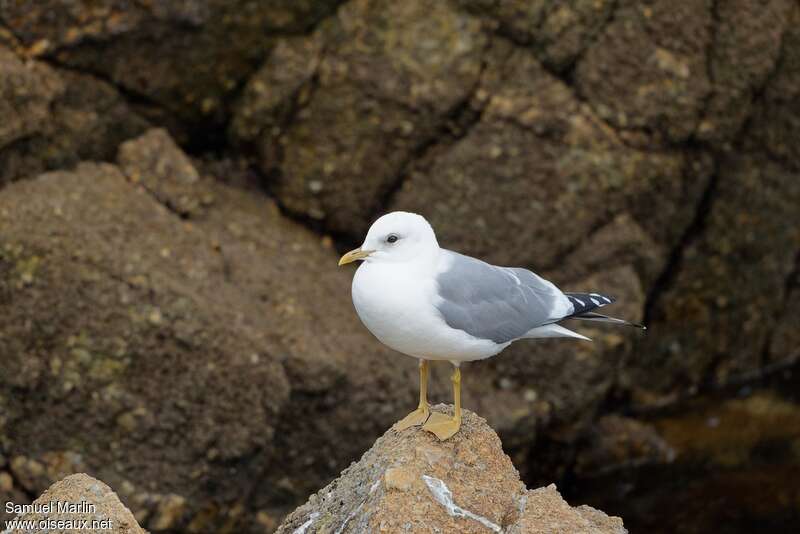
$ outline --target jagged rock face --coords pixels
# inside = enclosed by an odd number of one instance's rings
[[[790,307],[789,286],[800,248],[800,184],[793,173],[763,157],[738,156],[726,159],[719,168],[703,232],[684,247],[681,266],[669,288],[660,295],[651,316],[651,328],[660,334],[642,339],[637,350],[649,355],[647,362],[632,362],[625,373],[631,387],[643,403],[652,402],[651,392],[673,394],[683,389],[678,383],[698,384],[709,381],[723,384],[738,376],[757,373],[759,367],[774,359],[790,358],[791,352],[773,353],[769,345],[775,322],[797,320]]]
[[[52,534],[65,534],[79,530],[85,532],[108,532],[114,534],[147,534],[138,524],[130,511],[120,501],[112,489],[102,482],[84,474],[75,474],[58,481],[45,491],[32,505],[39,507],[53,507],[45,509],[37,508],[30,512],[18,515],[16,519],[20,521],[31,521],[37,524],[42,521],[61,522],[68,525],[67,528],[52,527],[35,530],[28,528],[20,528],[19,530],[29,532],[46,532]],[[64,507],[62,511],[58,511],[59,506]]]
[[[238,0],[133,2],[106,0],[100,2],[70,2],[48,1],[31,4],[20,2],[4,2],[0,20],[13,35],[16,45],[27,54],[42,57],[72,69],[98,74],[137,96],[151,115],[162,120],[176,119],[190,123],[209,122],[217,126],[224,121],[230,96],[248,75],[254,71],[278,35],[304,32],[333,9],[340,0]]]
[[[503,451],[498,437],[485,421],[471,412],[465,411],[461,430],[444,444],[417,427],[401,432],[389,430],[363,456],[326,487],[310,497],[309,501],[291,514],[278,529],[279,534],[338,532],[343,533],[378,532],[455,532],[470,533],[501,532],[518,533],[573,532],[625,534],[622,520],[586,506],[571,508],[561,497],[554,486],[527,491],[512,463]]]
[[[326,471],[358,454],[414,397],[413,389],[405,387],[402,369],[360,329],[348,299],[348,275],[335,269],[336,253],[325,248],[313,234],[282,218],[274,205],[247,192],[201,177],[162,129],[120,147],[121,168],[106,164],[82,164],[73,172],[57,172],[7,186],[0,200],[0,220],[4,229],[0,255],[0,302],[5,320],[0,345],[0,440],[17,488],[35,495],[61,474],[85,469],[102,475],[119,489],[145,524],[174,528],[154,519],[171,494],[188,501],[175,521],[219,526],[230,519],[223,516],[238,505],[243,485],[252,487],[259,506],[274,507],[288,495],[300,496],[320,486]],[[219,512],[197,514],[220,497],[228,503]],[[293,478],[302,468],[316,470],[322,477]],[[342,431],[359,436],[345,444],[338,443]],[[371,416],[353,419],[351,414],[360,410]],[[154,494],[149,481],[160,481]]]
[[[619,428],[595,422],[598,411],[661,406],[703,387],[736,383],[796,359],[800,257],[798,194],[800,115],[800,6],[790,0],[690,2],[468,0],[397,2],[384,0],[185,2],[5,2],[0,9],[0,364],[0,494],[31,498],[54,480],[77,469],[103,470],[148,526],[270,530],[286,510],[327,481],[415,403],[415,364],[379,346],[355,319],[348,295],[350,272],[335,272],[334,234],[339,248],[359,243],[373,216],[391,209],[418,210],[434,224],[442,245],[501,264],[526,265],[570,290],[602,290],[619,297],[614,314],[650,323],[648,335],[600,327],[583,328],[596,342],[547,341],[514,344],[498,358],[464,367],[464,404],[490,419],[526,480],[551,481],[595,449],[580,438]],[[435,367],[431,397],[450,399],[447,367]],[[162,129],[134,140],[153,123],[166,129],[199,160],[188,157]],[[151,476],[167,482],[157,494],[145,486]],[[77,164],[81,160],[115,161],[115,165]],[[668,454],[652,454],[646,461],[665,462]],[[658,435],[646,440],[662,451]],[[296,284],[298,273],[314,283]]]
[[[232,133],[239,140],[256,145],[263,170],[274,177],[273,190],[289,210],[323,221],[335,232],[362,233],[403,174],[406,166],[425,146],[440,136],[443,122],[466,103],[479,78],[490,37],[481,31],[479,20],[454,10],[445,2],[430,0],[418,2],[394,2],[386,0],[356,0],[345,5],[312,36],[276,47],[268,61],[248,83],[233,124]]]
[[[84,159],[108,160],[114,157],[119,143],[144,131],[148,126],[148,122],[137,114],[112,86],[90,76],[54,68],[40,61],[25,60],[0,44],[0,114],[3,118],[0,128],[0,185],[17,179],[34,177],[44,171],[72,166]]]
[[[282,512],[284,504],[321,486],[329,474],[368,447],[373,438],[411,407],[416,393],[415,364],[381,347],[358,323],[348,296],[349,274],[335,269],[336,254],[311,233],[281,217],[274,204],[246,190],[228,186],[202,175],[164,130],[153,130],[120,146],[118,164],[81,164],[72,172],[54,172],[8,186],[0,197],[0,220],[5,231],[0,250],[0,302],[5,316],[0,343],[0,444],[9,461],[10,490],[36,494],[54,480],[79,469],[99,474],[119,489],[146,527],[158,530],[181,524],[220,525],[237,509],[270,518]],[[519,459],[528,455],[538,425],[571,425],[604,398],[623,338],[596,330],[597,345],[545,344],[533,369],[524,346],[501,361],[465,369],[465,404],[483,412],[501,429]],[[624,286],[631,315],[644,296],[626,267],[586,280],[586,284]],[[449,383],[437,379],[431,392],[439,398],[449,398]],[[178,500],[184,504],[169,522],[159,510]],[[201,512],[213,499],[226,502],[215,514]],[[241,484],[251,484],[252,496],[242,503]],[[162,482],[155,493],[147,483],[154,478]],[[440,377],[448,371],[443,364],[433,372]],[[514,383],[496,382],[513,375]]]

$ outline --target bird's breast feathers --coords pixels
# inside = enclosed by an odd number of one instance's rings
[[[398,351],[411,356],[429,359],[462,360],[480,359],[495,354],[500,348],[497,344],[483,340],[477,340],[465,332],[448,328],[436,307],[436,280],[432,277],[421,277],[408,272],[400,265],[382,265],[363,263],[357,271],[352,286],[352,297],[357,314],[366,327],[384,344]]]

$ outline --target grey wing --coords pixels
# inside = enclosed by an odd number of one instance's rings
[[[446,267],[437,277],[439,301],[437,307],[448,326],[462,330],[477,338],[491,340],[497,343],[505,343],[522,337],[533,328],[555,322],[571,312],[572,306],[564,295],[556,286],[525,269],[497,267],[476,259],[443,249],[446,256]]]

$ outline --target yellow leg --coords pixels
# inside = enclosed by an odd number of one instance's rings
[[[454,396],[454,416],[452,417],[436,412],[432,413],[430,417],[423,427],[423,429],[434,434],[440,441],[444,441],[450,438],[459,430],[461,423],[461,373],[459,367],[455,367],[452,377]]]
[[[423,424],[429,418],[430,411],[427,399],[428,375],[429,365],[427,361],[421,359],[419,364],[420,382],[420,396],[418,408],[410,413],[403,419],[395,424],[394,428],[399,431],[404,430],[413,426],[418,426]]]

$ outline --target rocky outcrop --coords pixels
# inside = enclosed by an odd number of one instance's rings
[[[74,474],[55,483],[33,502],[31,510],[16,516],[17,528],[7,532],[15,532],[61,534],[77,531],[89,533],[136,534],[146,534],[131,513],[120,501],[116,494],[104,483],[84,474]]]
[[[620,518],[612,517],[587,506],[572,508],[562,499],[554,485],[534,490],[526,490],[509,458],[503,452],[499,438],[483,419],[466,410],[461,430],[444,444],[416,427],[402,432],[389,430],[363,456],[326,487],[310,497],[309,501],[288,516],[278,530],[278,534],[338,532],[342,533],[379,532],[450,532],[473,533],[496,532],[521,533],[573,532],[620,534],[627,533]]]
[[[74,171],[52,173],[8,186],[0,197],[0,219],[4,230],[0,252],[0,303],[5,317],[0,342],[0,443],[9,460],[10,491],[37,494],[53,481],[72,472],[89,469],[99,473],[125,497],[144,526],[209,525],[280,516],[283,504],[318,488],[415,403],[416,377],[414,362],[383,349],[357,322],[348,294],[349,274],[334,268],[337,255],[326,242],[282,216],[270,200],[203,175],[164,130],[153,130],[120,146],[118,164],[80,164]],[[531,370],[524,349],[478,373],[465,368],[465,403],[495,421],[521,458],[529,451],[538,425],[572,425],[600,400],[610,383],[615,351],[625,339],[597,332],[598,345],[548,345],[540,367]],[[172,522],[160,519],[160,508],[182,502]],[[435,380],[431,393],[446,399],[450,391],[446,380]],[[168,492],[152,493],[146,481],[157,478]],[[201,510],[220,498],[225,503],[214,515]],[[641,300],[641,291],[633,284],[628,302]],[[609,280],[624,281],[630,273],[619,269]],[[597,346],[608,348],[607,357],[593,357]],[[71,421],[82,420],[79,432]]]
[[[47,170],[70,167],[85,159],[106,160],[113,159],[119,143],[144,131],[149,126],[112,86],[92,76],[54,68],[43,62],[21,58],[0,43],[0,114],[3,118],[0,128],[0,185],[22,178],[33,177]]]
[[[478,2],[396,3],[366,0],[349,2],[310,35],[281,41],[243,91],[230,131],[237,146],[254,151],[272,193],[286,210],[356,243],[375,214],[392,208],[424,212],[445,245],[498,263],[528,265],[569,289],[585,289],[597,271],[608,291],[635,299],[631,317],[643,315],[665,334],[636,345],[636,354],[653,355],[660,373],[643,356],[611,381],[643,405],[660,405],[710,382],[721,383],[758,369],[774,356],[765,353],[770,327],[739,343],[739,333],[781,315],[786,284],[797,252],[793,184],[797,171],[790,144],[796,113],[792,90],[795,71],[797,5],[787,0],[766,2],[687,2],[676,9],[671,3],[593,2],[531,3],[521,2]],[[722,305],[732,312],[718,310],[719,292],[743,279],[761,280]],[[525,359],[542,358],[553,351],[530,348],[513,350],[510,365],[525,374]],[[629,337],[620,350],[602,351],[609,370],[633,354]],[[748,235],[775,236],[755,242],[737,232],[736,217],[747,218]],[[760,245],[771,250],[769,265],[736,259],[761,257]],[[751,188],[764,168],[771,180],[763,192]],[[702,316],[703,328],[689,330],[681,321]],[[722,277],[714,262],[740,265]],[[720,344],[713,338],[721,330],[729,333]],[[716,260],[715,246],[725,249]]]
[[[792,353],[772,354],[769,345],[774,323],[784,320],[789,299],[788,291],[800,244],[800,210],[800,184],[791,172],[764,157],[739,156],[726,159],[717,171],[716,183],[708,205],[702,234],[696,236],[683,248],[680,267],[670,284],[653,305],[649,326],[660,334],[643,338],[637,350],[649,355],[648,361],[633,362],[625,372],[625,379],[639,401],[645,404],[669,402],[662,397],[679,395],[702,383],[724,384],[739,376],[756,374],[759,368],[773,359],[784,359]]]
[[[619,298],[613,313],[650,324],[648,335],[583,324],[595,344],[555,341],[515,344],[499,358],[464,367],[464,404],[489,419],[529,485],[541,485],[567,474],[600,472],[606,463],[669,463],[671,447],[658,433],[637,423],[638,414],[702,391],[743,383],[798,362],[798,176],[800,172],[800,7],[792,0],[688,2],[469,0],[394,2],[388,0],[108,2],[5,2],[0,9],[0,327],[0,496],[30,501],[52,482],[76,470],[100,469],[149,529],[268,529],[310,492],[327,482],[415,403],[415,363],[380,347],[356,320],[348,297],[349,273],[333,269],[338,251],[357,245],[373,216],[391,209],[415,209],[433,221],[443,245],[499,263],[529,266],[569,290],[601,289]],[[445,366],[433,369],[432,398],[450,398]]]
[[[7,2],[0,13],[0,23],[6,26],[21,52],[32,57],[41,57],[71,69],[95,74],[121,87],[139,101],[143,112],[159,122],[167,121],[177,130],[190,135],[187,124],[210,123],[217,127],[225,120],[231,97],[245,78],[255,70],[278,36],[305,31],[332,10],[341,0],[239,0],[235,1],[127,2],[111,0],[99,3],[83,1],[67,4],[56,1],[38,2],[34,5]],[[199,136],[199,143],[214,133],[210,132]]]
[[[414,398],[413,388],[402,387],[405,372],[359,329],[348,298],[348,275],[335,269],[336,254],[310,232],[282,218],[272,202],[201,176],[163,131],[153,131],[120,149],[120,167],[104,164],[82,164],[73,172],[52,173],[6,187],[0,200],[0,304],[4,317],[0,347],[0,445],[8,457],[15,489],[36,495],[61,474],[90,468],[120,490],[145,525],[151,525],[172,493],[187,502],[177,520],[217,526],[242,505],[242,486],[259,495],[256,506],[271,510],[286,494],[298,496],[320,486],[328,469],[357,455]],[[319,474],[304,479],[286,478],[302,467]],[[212,500],[227,503],[215,512],[198,515]],[[362,437],[341,445],[336,438],[343,431]],[[152,493],[148,480],[158,480],[167,493]],[[369,416],[352,419],[357,410]]]
[[[578,454],[572,483],[577,490],[569,497],[579,502],[585,501],[609,513],[622,515],[629,531],[668,534],[678,531],[690,533],[717,532],[748,532],[754,526],[772,532],[791,532],[797,529],[797,517],[793,515],[800,492],[796,482],[800,467],[800,457],[795,446],[800,435],[800,374],[788,371],[774,374],[762,383],[737,389],[737,395],[726,398],[717,393],[699,395],[689,401],[660,412],[638,417],[636,421],[618,416],[607,416],[600,419],[586,441],[595,444]]]
[[[337,232],[362,233],[403,174],[405,165],[442,133],[440,124],[466,104],[479,79],[489,39],[480,29],[479,21],[452,9],[447,2],[428,0],[420,2],[356,1],[344,4],[335,17],[306,39],[290,41],[276,48],[261,70],[248,82],[231,131],[238,140],[256,145],[263,171],[273,177],[271,188],[286,207],[311,219],[325,220],[327,227]]]

